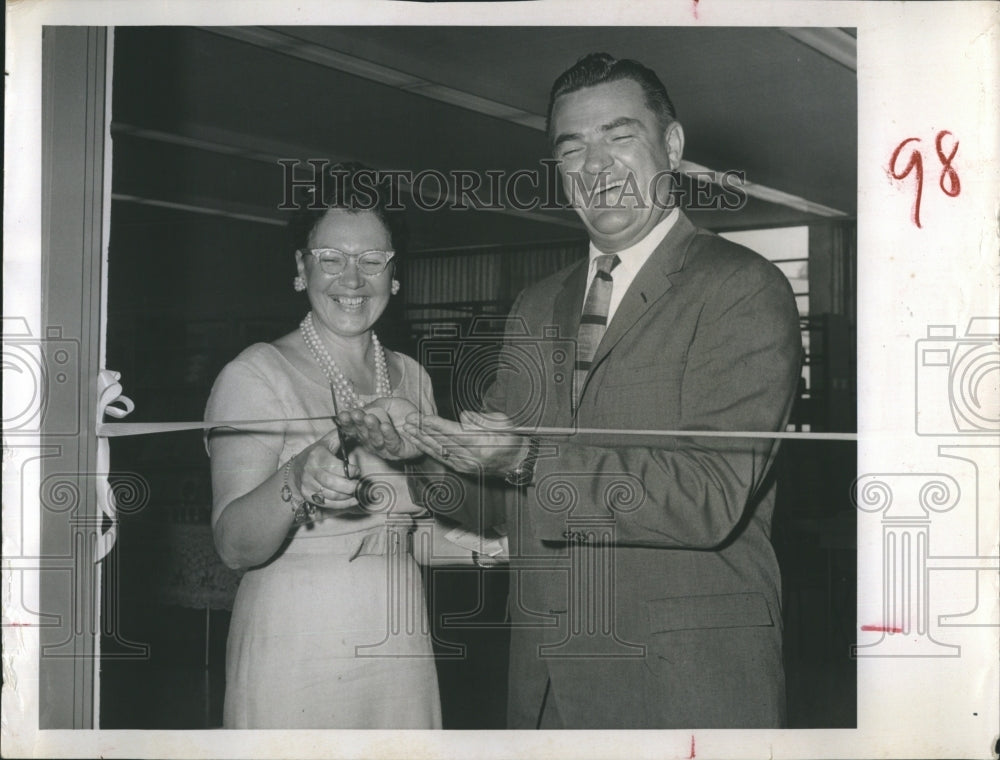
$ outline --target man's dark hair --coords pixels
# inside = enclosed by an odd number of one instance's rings
[[[642,88],[647,106],[658,118],[661,128],[665,128],[676,119],[675,109],[664,85],[654,72],[637,61],[629,59],[617,59],[606,53],[590,53],[579,60],[556,79],[550,92],[546,120],[546,129],[551,141],[551,120],[554,103],[559,96],[608,82],[630,79],[639,84]]]

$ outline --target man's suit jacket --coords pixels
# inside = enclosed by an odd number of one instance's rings
[[[600,344],[574,416],[571,406],[572,355],[566,361],[565,338],[575,336],[584,297],[588,262],[583,261],[525,289],[516,300],[510,324],[526,326],[510,333],[486,405],[522,423],[612,431],[543,437],[533,483],[527,489],[504,489],[511,554],[510,612],[512,628],[508,724],[512,728],[535,728],[544,699],[552,700],[567,728],[683,728],[781,726],[784,714],[779,570],[769,538],[775,487],[767,475],[778,445],[775,439],[624,435],[613,430],[783,431],[801,372],[801,343],[795,299],[782,272],[757,254],[693,226],[683,213],[629,287]]]

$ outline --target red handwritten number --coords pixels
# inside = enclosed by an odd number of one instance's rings
[[[917,227],[921,229],[920,212],[923,188],[923,160],[919,149],[913,149],[905,166],[901,171],[897,167],[897,162],[904,148],[912,142],[920,143],[920,138],[910,137],[901,142],[893,151],[889,166],[889,174],[893,179],[902,180],[915,172],[916,180],[916,192],[912,215],[912,220]],[[943,168],[939,180],[939,187],[948,197],[957,197],[961,191],[961,185],[959,175],[952,165],[960,143],[956,138],[950,152],[946,155],[942,145],[943,138],[954,135],[949,131],[943,129],[935,136],[935,146],[937,157]]]
[[[920,208],[923,186],[923,171],[921,154],[916,149],[911,152],[910,159],[902,173],[898,173],[896,169],[896,163],[900,153],[909,142],[919,142],[919,138],[912,137],[906,139],[898,145],[892,155],[889,168],[892,177],[898,180],[904,180],[915,168],[917,181],[916,196],[912,214],[913,221],[917,227],[921,229],[920,216]]]
[[[961,191],[961,186],[959,176],[951,164],[957,152],[960,142],[956,139],[953,147],[950,153],[945,157],[942,147],[942,139],[946,136],[952,136],[949,131],[944,130],[938,133],[935,140],[936,151],[943,168],[939,181],[939,185],[942,191],[950,197],[955,197],[959,195]],[[946,176],[948,179],[949,187],[945,187],[945,180]]]

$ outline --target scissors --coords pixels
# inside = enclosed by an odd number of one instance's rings
[[[336,392],[332,381],[330,385],[334,414],[334,420],[337,431],[340,446],[337,455],[342,461],[345,477],[350,477],[349,461],[346,446],[347,442],[343,432],[336,418],[339,414]]]

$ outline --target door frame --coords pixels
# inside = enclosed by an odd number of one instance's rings
[[[101,574],[97,545],[105,526],[97,500],[96,479],[107,474],[97,473],[96,403],[98,374],[103,366],[106,265],[110,195],[110,104],[113,31],[110,27],[48,26],[42,27],[41,323],[40,343],[43,366],[39,508],[40,519],[39,600],[43,619],[39,624],[39,729],[96,728],[99,724],[99,685]]]

